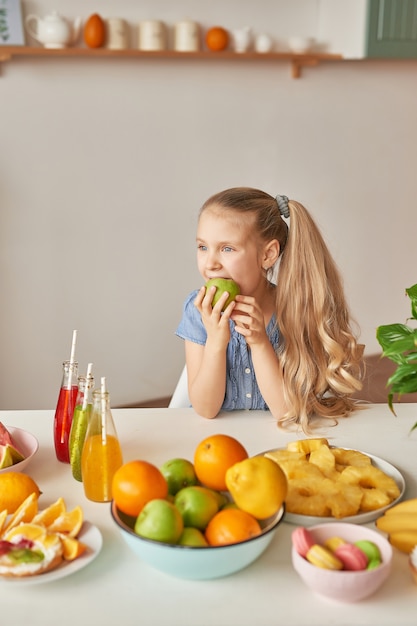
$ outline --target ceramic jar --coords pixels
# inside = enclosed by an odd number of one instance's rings
[[[199,24],[190,20],[182,20],[184,21],[177,22],[174,27],[174,49],[177,51],[188,52],[199,51],[201,48],[201,37]]]

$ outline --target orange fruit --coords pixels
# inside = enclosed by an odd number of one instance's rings
[[[219,546],[238,543],[259,535],[262,531],[258,521],[250,514],[237,508],[228,508],[220,511],[211,519],[206,529],[205,536],[210,546]]]
[[[8,514],[7,515],[7,510],[2,510],[4,511],[0,512],[0,537],[3,527],[4,524],[5,526],[5,522]]]
[[[83,37],[84,35],[84,41],[89,48],[98,48],[103,46],[105,42],[106,35],[104,22],[100,15],[96,14],[92,14],[88,19],[86,23],[85,22]]]
[[[33,517],[32,522],[35,524],[39,524],[43,525],[47,527],[53,523],[61,514],[65,513],[66,509],[65,502],[61,496],[56,502],[52,504],[44,510],[40,511]]]
[[[62,513],[48,526],[48,531],[52,533],[64,533],[71,537],[77,537],[83,523],[83,513],[80,506],[76,506],[73,510]]]
[[[41,493],[37,484],[30,476],[19,472],[11,472],[13,471],[0,474],[0,511],[7,509],[9,515],[15,513],[18,508],[30,494],[35,493],[37,499]]]
[[[16,510],[10,518],[6,524],[3,530],[5,532],[22,523],[30,522],[36,514],[38,510],[38,498],[35,491],[28,496]]]
[[[200,442],[197,447],[194,454],[194,468],[199,481],[205,486],[218,491],[225,491],[227,488],[225,479],[226,471],[236,463],[248,458],[248,453],[241,443],[233,437],[222,434],[216,434],[208,437]]]
[[[168,483],[161,471],[156,466],[146,461],[140,460],[136,460],[124,464],[117,470],[113,478],[112,485],[112,492],[114,501],[118,509],[124,513],[133,517],[137,517],[145,505],[150,501],[154,499],[165,499],[168,495]]]
[[[205,39],[207,48],[211,51],[221,51],[226,49],[229,43],[229,35],[227,30],[220,26],[216,26],[209,29],[206,33]]]
[[[62,543],[63,547],[63,556],[65,560],[71,561],[77,558],[83,554],[87,550],[87,546],[83,543],[74,537],[71,537],[62,533],[57,533]]]

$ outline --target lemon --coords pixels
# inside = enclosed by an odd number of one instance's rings
[[[267,457],[261,456],[257,457],[251,457],[235,464],[226,471],[226,485],[236,505],[259,520],[265,519],[277,513],[285,500],[287,492],[287,479],[279,465]]]
[[[7,510],[9,514],[14,514],[19,507],[31,493],[35,493],[37,498],[40,496],[41,492],[35,481],[29,476],[25,474],[17,472],[0,473],[0,511]]]

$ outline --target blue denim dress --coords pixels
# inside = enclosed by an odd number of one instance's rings
[[[222,406],[222,410],[238,410],[242,409],[263,410],[269,410],[260,392],[255,375],[250,351],[243,336],[236,332],[234,323],[230,321],[231,338],[227,347],[226,360],[226,389],[224,401]],[[194,303],[198,290],[194,290],[187,298],[183,307],[183,315],[180,323],[176,331],[176,335],[181,338],[205,346],[207,335],[201,316]],[[278,345],[279,333],[274,315],[267,326],[267,334],[272,345],[276,349]]]

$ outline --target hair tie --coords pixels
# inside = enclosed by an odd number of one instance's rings
[[[281,216],[288,218],[290,217],[289,207],[288,202],[289,204],[289,200],[287,196],[283,195],[277,195],[275,199],[276,199]]]

